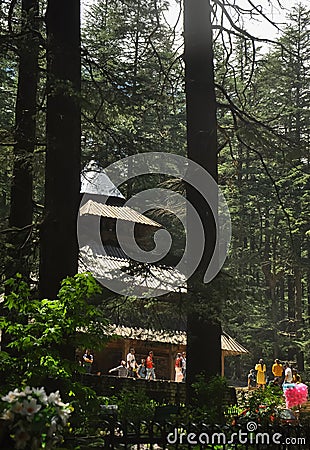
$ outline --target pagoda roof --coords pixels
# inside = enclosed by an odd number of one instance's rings
[[[100,246],[94,242],[92,242],[80,248],[79,261],[79,272],[83,272],[90,271],[96,279],[104,285],[109,284],[109,280],[113,280],[117,279],[118,285],[123,288],[124,292],[127,296],[131,287],[135,293],[138,291],[142,294],[147,292],[151,293],[154,292],[154,296],[165,294],[172,292],[186,292],[186,277],[179,271],[173,267],[163,265],[147,264],[141,264],[137,265],[127,257],[121,249],[117,247],[107,246]]]
[[[84,205],[80,207],[80,215],[92,215],[116,219],[138,223],[155,227],[162,228],[162,225],[149,218],[127,206],[115,206],[109,205],[92,200],[88,200]]]
[[[100,196],[109,197],[114,197],[118,198],[125,199],[125,198],[112,182],[105,172],[103,168],[96,162],[92,159],[86,166],[82,172],[81,177],[81,194],[92,194]]]
[[[186,346],[187,342],[187,336],[185,331],[173,330],[158,330],[135,327],[128,327],[128,326],[112,324],[107,327],[107,334],[111,336],[114,335],[129,339],[133,339],[145,341],[155,342]],[[224,331],[221,336],[221,349],[225,357],[226,356],[240,355],[242,354],[249,353],[249,351]]]

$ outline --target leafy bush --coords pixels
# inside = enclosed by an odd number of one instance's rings
[[[146,394],[144,390],[139,387],[139,389],[133,390],[124,389],[115,396],[109,398],[105,398],[104,404],[114,404],[118,406],[118,419],[124,421],[128,421],[136,423],[142,421],[152,420],[154,417],[155,410],[157,403],[149,398]]]
[[[10,292],[6,297],[4,304],[4,316],[0,318],[0,328],[8,340],[5,351],[0,351],[0,377],[6,381],[6,387],[11,388],[22,385],[42,385],[50,379],[65,379],[73,383],[76,373],[83,370],[78,366],[74,360],[75,349],[79,347],[97,349],[102,347],[106,341],[104,334],[104,326],[106,322],[102,310],[88,302],[90,298],[100,292],[98,284],[90,274],[80,274],[70,278],[64,279],[56,299],[51,300],[47,299],[37,300],[31,298],[29,286],[22,280],[20,275],[6,282]]]
[[[253,392],[248,398],[247,403],[250,411],[255,411],[260,405],[264,405],[270,409],[274,409],[276,407],[283,406],[285,405],[283,395],[282,389],[278,386],[273,385],[269,385],[264,389],[258,389]]]
[[[228,388],[226,379],[223,377],[217,376],[213,378],[208,382],[206,382],[204,376],[200,375],[195,383],[193,383],[198,410],[204,420],[211,424],[220,424],[225,421],[224,412],[226,406],[225,403],[227,391]]]
[[[228,386],[225,378],[217,376],[207,382],[204,375],[202,374],[197,377],[197,381],[192,385],[194,393],[190,406],[182,406],[179,411],[179,414],[175,416],[175,420],[180,423],[192,423],[203,422],[211,425],[215,424],[219,425],[225,423],[225,412],[227,412],[227,398]]]
[[[73,405],[74,411],[70,421],[74,427],[80,430],[88,428],[93,414],[97,414],[100,410],[100,405],[93,390],[81,383],[79,374],[85,371],[75,360],[75,349],[82,348],[102,349],[106,341],[104,326],[107,322],[102,310],[94,304],[95,296],[101,292],[100,287],[90,274],[80,274],[70,278],[66,278],[62,283],[57,298],[53,300],[46,299],[38,300],[31,297],[29,286],[22,279],[20,275],[8,281],[7,286],[10,292],[6,297],[3,305],[4,315],[0,319],[0,326],[6,338],[6,351],[0,351],[0,378],[2,382],[1,394],[20,386],[44,386],[47,393],[60,389],[62,397]]]
[[[253,421],[258,422],[264,425],[270,423],[277,415],[277,409],[285,406],[282,388],[274,385],[270,385],[263,389],[259,389],[252,391],[248,396],[243,398],[244,417],[246,421],[252,420]]]

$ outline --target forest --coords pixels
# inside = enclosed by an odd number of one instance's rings
[[[254,37],[251,33],[250,20],[273,21],[263,8],[258,8],[249,0],[241,8],[236,1],[216,0],[197,4],[207,4],[206,30],[209,30],[206,66],[214,70],[207,74],[216,98],[203,106],[198,102],[196,113],[191,119],[195,124],[215,111],[216,133],[210,134],[205,146],[217,146],[211,158],[192,149],[189,133],[190,95],[185,66],[190,64],[189,43],[184,53],[182,31],[183,3],[177,0],[171,1],[179,15],[177,23],[166,20],[170,2],[163,0],[94,0],[84,7],[82,17],[79,2],[74,0],[3,0],[0,4],[0,106],[0,209],[1,225],[0,242],[1,294],[8,293],[12,284],[5,283],[18,273],[29,285],[33,296],[48,299],[56,298],[62,279],[78,272],[78,245],[76,235],[76,221],[80,199],[80,172],[90,160],[96,160],[103,168],[122,158],[146,152],[163,152],[189,157],[207,167],[217,180],[230,210],[232,234],[228,256],[219,275],[210,284],[198,287],[198,309],[208,316],[215,316],[222,328],[245,346],[250,354],[227,362],[227,374],[231,381],[244,381],[249,369],[262,357],[271,366],[274,357],[294,362],[307,380],[310,376],[309,328],[310,318],[310,236],[309,217],[310,153],[309,104],[310,55],[309,34],[310,10],[301,3],[282,11],[285,23],[273,25],[278,30],[275,38]],[[117,316],[135,326],[142,322],[155,329],[168,328],[182,330],[186,329],[187,297],[182,295],[172,303],[159,299],[124,298],[104,291],[99,296],[105,318]],[[121,191],[126,198],[156,185],[184,195],[186,188],[178,178],[152,175],[125,183]],[[184,232],[178,219],[163,211],[153,211],[152,218],[164,224],[173,238],[172,260],[179,259],[184,247]],[[187,19],[196,18],[189,1],[184,1]],[[274,7],[281,9],[281,0],[273,0]],[[192,70],[203,70],[193,62]],[[212,350],[205,357],[212,358]]]

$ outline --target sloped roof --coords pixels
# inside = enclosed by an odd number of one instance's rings
[[[126,206],[113,206],[105,204],[100,203],[92,200],[88,200],[80,209],[80,215],[92,215],[111,218],[116,219],[149,225],[160,228],[162,228],[162,226],[156,222],[134,210]]]
[[[223,332],[221,338],[221,343],[222,353],[223,351],[225,356],[238,355],[246,353],[249,353],[247,349],[230,336],[227,333]]]
[[[105,174],[104,169],[98,165],[95,161],[91,160],[84,169],[81,175],[81,193],[93,194],[108,197],[115,197],[125,199],[125,198],[112,182],[109,177]]]
[[[141,292],[154,291],[154,295],[160,295],[170,292],[186,292],[186,278],[177,269],[167,266],[158,266],[151,264],[141,264],[141,270],[137,267],[133,269],[132,262],[127,258],[123,258],[123,252],[119,249],[108,246],[103,247],[105,254],[102,251],[96,244],[91,242],[80,249],[79,260],[79,273],[90,271],[96,279],[104,285],[111,280],[117,278],[118,283],[123,286],[128,296],[128,290],[131,286],[135,290],[141,290]],[[134,278],[132,275],[134,269]]]
[[[111,324],[107,329],[107,334],[111,336],[116,335],[128,339],[133,339],[145,341],[165,343],[172,344],[182,345],[186,345],[186,333],[182,331],[168,330],[156,330],[137,327],[129,327],[121,325],[117,325]]]
[[[165,343],[186,346],[187,340],[186,331],[168,330],[156,330],[134,327],[130,327],[119,325],[110,325],[107,330],[108,335],[112,335],[114,334],[124,338],[155,342]],[[223,331],[221,338],[221,348],[224,356],[241,355],[239,354],[249,353],[247,349],[226,333]]]

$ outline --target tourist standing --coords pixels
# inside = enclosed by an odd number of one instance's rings
[[[135,350],[134,348],[130,348],[129,352],[127,355],[126,359],[127,363],[128,375],[130,377],[135,377],[136,375],[137,364],[135,356]]]
[[[181,382],[183,378],[182,369],[182,355],[181,353],[177,353],[175,361],[175,382]]]
[[[283,373],[283,367],[279,359],[275,359],[274,363],[272,367],[272,371],[274,378],[273,383],[276,385],[280,386],[282,385]]]
[[[153,351],[149,351],[149,353],[146,359],[146,379],[149,380],[151,379],[154,380],[156,379],[155,374],[155,368],[153,360]]]
[[[288,362],[285,362],[284,367],[285,372],[284,373],[284,383],[292,383],[293,379],[292,375],[292,371]]]
[[[86,349],[84,354],[83,357],[83,367],[85,367],[87,372],[88,373],[90,374],[92,370],[92,366],[94,358],[89,349]]]
[[[255,370],[257,371],[256,378],[257,387],[260,387],[264,389],[266,384],[266,366],[264,363],[263,359],[260,359],[258,363],[257,365],[256,363]]]
[[[182,359],[181,357],[182,364],[182,368],[183,380],[181,381],[185,382],[186,380],[186,352],[182,352]]]

